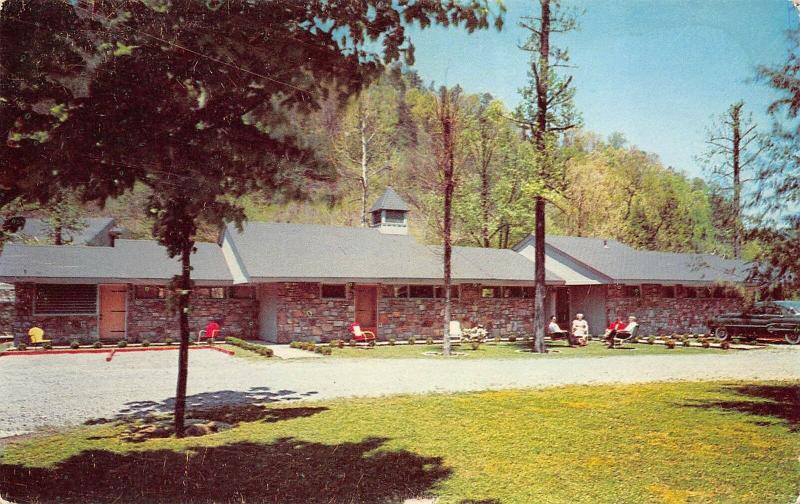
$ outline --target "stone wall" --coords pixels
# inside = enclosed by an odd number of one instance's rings
[[[45,338],[52,340],[54,345],[64,345],[76,339],[87,344],[96,341],[98,337],[98,323],[96,315],[77,315],[45,316],[33,314],[34,284],[20,284],[16,285],[16,298],[14,320],[12,324],[15,341],[27,341],[27,332],[34,324],[45,330]],[[253,299],[223,299],[193,298],[189,321],[192,338],[213,318],[222,318],[223,336],[233,336],[248,339],[255,338],[257,321],[257,301]],[[152,342],[162,341],[167,338],[179,340],[177,315],[167,309],[167,301],[163,299],[136,299],[133,286],[128,287],[127,340],[131,342],[139,342],[146,339]]]
[[[279,343],[286,343],[294,340],[301,341],[329,341],[333,339],[350,339],[347,327],[354,318],[354,310],[353,289],[347,289],[347,298],[335,299],[321,298],[320,283],[311,283],[307,282],[295,283],[282,283],[278,285],[277,339]]]
[[[189,325],[191,337],[196,338],[198,331],[204,329],[211,319],[222,319],[222,337],[230,336],[246,339],[255,338],[257,326],[257,301],[253,299],[216,299],[193,297],[190,303]],[[176,312],[169,310],[166,299],[136,299],[134,289],[130,287],[128,305],[127,339],[132,342],[138,342],[144,339],[154,342],[169,338],[177,341],[179,337],[179,322]]]
[[[661,297],[661,285],[642,285],[640,289],[641,297],[626,297],[622,285],[609,285],[606,305],[609,321],[620,317],[625,321],[630,314],[636,316],[641,327],[639,335],[653,335],[677,333],[704,333],[708,331],[706,321],[719,313],[737,311],[742,308],[740,299],[734,298],[692,298],[682,297],[683,291],[676,288],[676,297]]]
[[[460,299],[452,299],[451,312],[451,319],[461,322],[464,328],[482,325],[486,328],[490,336],[503,336],[528,334],[532,333],[533,300],[521,298],[481,298],[479,285],[462,285]],[[441,337],[443,333],[444,319],[444,299],[397,298],[391,297],[392,286],[382,286],[379,302],[379,339],[393,338],[406,339],[411,336],[420,337]]]
[[[15,314],[16,310],[15,305],[15,293],[13,288],[8,288],[4,283],[0,288],[0,335],[5,336],[12,336],[14,333],[13,325],[15,318]]]
[[[89,343],[97,339],[97,315],[67,315],[63,316],[45,315],[34,315],[33,310],[35,290],[35,285],[31,283],[16,283],[15,288],[15,314],[13,324],[12,323],[15,342],[27,342],[27,332],[34,325],[41,327],[45,332],[45,338],[52,340],[54,344],[65,344],[77,339],[84,343]]]

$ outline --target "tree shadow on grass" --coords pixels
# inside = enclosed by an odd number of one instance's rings
[[[162,450],[120,454],[102,450],[85,451],[47,469],[0,464],[0,494],[14,502],[113,503],[257,503],[266,502],[289,503],[399,503],[406,499],[428,495],[437,483],[449,477],[451,473],[439,457],[423,457],[405,450],[389,451],[379,449],[387,442],[386,438],[367,438],[361,442],[332,445],[282,438],[269,444],[239,443],[218,447],[196,448],[189,452]]]
[[[785,423],[791,432],[800,432],[800,385],[748,385],[746,386],[728,386],[723,388],[724,391],[734,392],[744,397],[740,400],[716,401],[702,401],[686,404],[691,407],[732,411],[765,417],[770,417],[778,419]],[[772,422],[755,421],[756,425],[772,425]]]
[[[243,417],[248,417],[247,408],[253,409],[248,415],[253,415],[256,405],[283,401],[295,401],[315,395],[318,392],[312,391],[302,393],[289,390],[280,390],[274,391],[268,387],[253,387],[246,391],[225,390],[201,393],[187,396],[186,401],[187,417],[191,418],[195,411],[206,411],[227,409],[240,410]],[[129,401],[112,420],[119,420],[127,421],[137,419],[145,419],[149,417],[171,413],[174,411],[175,399],[171,398],[162,401]],[[89,419],[86,424],[106,423],[110,419]],[[259,419],[247,420],[243,418],[237,421],[253,421]],[[219,421],[234,422],[220,418]],[[194,415],[194,418],[207,418]],[[300,411],[305,408],[295,408]],[[261,408],[262,411],[271,411]]]

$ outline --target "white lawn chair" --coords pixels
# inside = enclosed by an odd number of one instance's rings
[[[463,338],[463,332],[459,321],[450,321],[449,326],[449,338],[451,343],[460,343]]]

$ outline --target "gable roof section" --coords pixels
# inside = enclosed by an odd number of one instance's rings
[[[107,245],[109,242],[107,235],[115,225],[114,219],[110,217],[92,217],[83,219],[86,225],[83,229],[74,232],[66,231],[64,234],[64,238],[71,241],[71,245]],[[44,219],[36,218],[26,218],[24,227],[16,234],[20,237],[10,241],[19,241],[27,239],[33,240],[44,243],[50,243],[50,227]]]
[[[740,260],[731,260],[708,254],[695,254],[637,250],[616,240],[551,235],[546,238],[546,252],[557,260],[564,255],[578,263],[572,267],[578,271],[582,266],[587,272],[608,278],[609,283],[668,283],[703,284],[718,282],[745,282],[748,271],[748,263]],[[529,236],[514,248],[519,251],[528,246],[532,246],[533,236]]]
[[[228,241],[244,266],[242,270],[250,281],[333,281],[418,282],[441,283],[443,274],[441,248],[422,245],[409,236],[382,234],[373,229],[300,224],[249,222],[241,233],[229,224],[222,242]],[[453,280],[463,282],[534,284],[531,262],[511,250],[481,249],[465,247],[454,247],[453,260]],[[551,283],[564,283],[552,273],[548,278]]]
[[[169,258],[164,247],[154,241],[119,239],[113,247],[79,246],[75,245],[55,246],[37,246],[14,244],[7,244],[0,256],[0,280],[7,282],[30,281],[61,283],[164,283],[180,272],[179,258]],[[192,277],[198,284],[211,285],[226,285],[234,283],[220,248],[216,243],[197,243],[197,252],[192,255]]]
[[[374,203],[370,210],[372,212],[379,210],[387,210],[408,211],[410,210],[407,204],[391,186],[387,186],[383,193]]]

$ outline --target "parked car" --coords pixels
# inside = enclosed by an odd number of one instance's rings
[[[769,301],[755,303],[750,309],[740,313],[726,313],[709,320],[707,324],[712,333],[721,340],[727,340],[733,337],[752,339],[767,337],[771,338],[782,337],[789,344],[800,344],[800,301]]]

